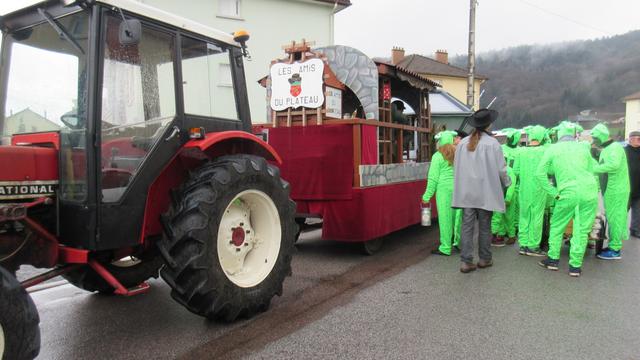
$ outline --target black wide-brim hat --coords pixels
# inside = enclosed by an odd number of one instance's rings
[[[486,109],[480,109],[470,116],[466,118],[469,125],[475,128],[483,128],[489,125],[495,121],[498,117],[498,113],[496,110]]]

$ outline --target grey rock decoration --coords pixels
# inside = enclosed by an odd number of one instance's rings
[[[341,45],[336,45],[312,49],[315,52],[322,53],[326,58],[329,66],[336,76],[338,80],[344,84],[354,92],[363,107],[366,119],[370,119],[379,120],[378,83],[378,74],[377,67],[373,60],[357,49]]]
[[[360,165],[359,170],[361,181],[361,187],[377,186],[412,181],[425,180],[430,166],[430,162],[423,163],[413,163],[391,164]]]

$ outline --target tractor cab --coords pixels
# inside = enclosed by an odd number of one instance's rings
[[[284,278],[289,275],[296,228],[288,184],[280,178],[278,154],[265,142],[249,132],[251,124],[243,66],[248,35],[244,30],[231,35],[132,0],[47,0],[0,17],[2,44],[0,55],[0,312],[0,358],[27,358],[37,355],[37,323],[25,289],[61,274],[72,284],[89,291],[131,296],[149,289],[144,280],[161,275],[173,290],[171,295],[193,313],[213,319],[231,320],[266,310],[273,295],[281,294]],[[45,273],[18,283],[14,273],[24,264],[51,269]],[[22,308],[24,319],[9,316]],[[28,335],[35,342],[18,340]]]
[[[250,122],[245,90],[240,46],[231,35],[211,30],[186,20],[178,26],[171,25],[177,21],[164,12],[133,1],[78,1],[68,4],[58,1],[48,1],[2,17],[3,40],[2,47],[0,126],[3,144],[53,147],[59,150],[49,162],[58,162],[58,179],[57,194],[60,208],[57,227],[60,235],[68,244],[89,249],[106,249],[139,243],[146,195],[153,181],[190,137],[189,128],[202,127],[202,132],[248,129]],[[20,174],[23,178],[12,181],[38,180],[34,174]],[[10,163],[16,159],[2,159]],[[130,216],[121,218],[123,212]]]

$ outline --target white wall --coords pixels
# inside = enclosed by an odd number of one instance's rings
[[[628,139],[629,133],[632,131],[640,131],[640,99],[636,99],[634,100],[630,100],[626,102],[625,130],[625,139]]]
[[[193,20],[229,33],[239,29],[246,29],[251,35],[248,45],[252,61],[245,60],[245,68],[249,98],[253,123],[261,123],[266,122],[267,107],[266,92],[256,81],[269,73],[270,61],[284,56],[282,46],[294,40],[299,41],[304,38],[309,41],[315,41],[315,46],[333,45],[333,5],[319,2],[300,0],[241,0],[241,19],[233,19],[217,16],[218,10],[218,0],[191,0],[187,1],[165,0],[139,0],[142,2]]]

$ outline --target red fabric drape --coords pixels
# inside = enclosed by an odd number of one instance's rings
[[[361,154],[362,152],[361,161],[361,165],[372,165],[378,163],[377,127],[370,125],[361,125]]]
[[[353,198],[349,200],[319,201],[310,201],[298,202],[298,212],[318,214],[323,217],[322,239],[354,242],[370,240],[390,233],[420,222],[421,216],[420,209],[421,197],[425,188],[425,181],[418,181],[356,189],[353,190]]]
[[[353,177],[353,131],[351,125],[324,125],[316,126],[277,128],[269,129],[269,136],[268,141],[283,159],[283,163],[280,168],[282,177],[291,184],[291,196],[295,201],[304,200],[323,200],[350,199],[352,195]]]

